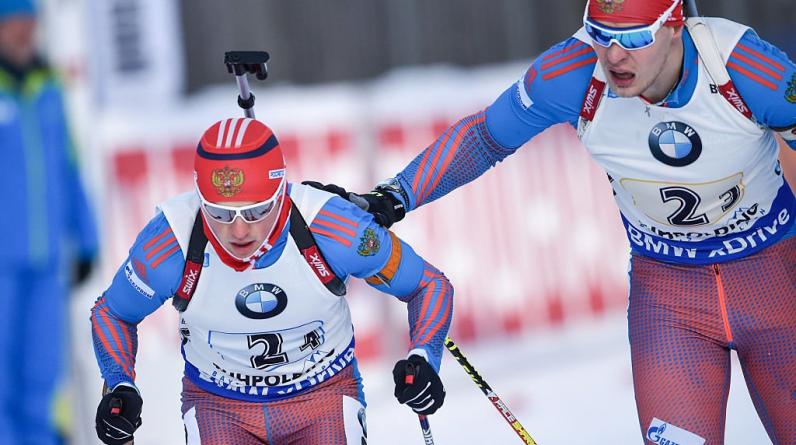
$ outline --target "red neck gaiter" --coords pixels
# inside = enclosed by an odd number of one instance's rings
[[[273,246],[285,230],[292,206],[292,202],[289,196],[286,195],[276,224],[272,232],[256,252],[246,261],[241,260],[231,255],[219,242],[206,222],[203,211],[201,212],[204,232],[207,238],[224,264],[239,272],[243,271],[254,265],[259,258],[268,251],[268,246]]]

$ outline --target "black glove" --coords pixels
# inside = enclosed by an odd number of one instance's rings
[[[419,414],[426,415],[434,414],[442,405],[445,397],[445,390],[441,381],[436,372],[424,358],[418,355],[412,355],[407,359],[398,361],[393,370],[394,381],[396,386],[394,394],[400,404],[405,404]]]
[[[94,267],[94,259],[80,259],[75,262],[73,270],[72,281],[72,285],[80,285],[85,282],[90,275]]]
[[[143,402],[141,397],[134,388],[127,386],[117,386],[113,391],[105,395],[100,402],[97,411],[95,424],[98,437],[104,443],[110,445],[122,445],[132,441],[135,430],[143,423],[140,416]]]
[[[314,181],[304,181],[303,184],[335,194],[355,204],[362,209],[372,214],[377,223],[386,228],[403,219],[406,212],[404,206],[392,193],[401,193],[397,186],[384,184],[378,186],[373,190],[364,194],[359,194],[347,191],[343,188],[334,184],[324,184]]]

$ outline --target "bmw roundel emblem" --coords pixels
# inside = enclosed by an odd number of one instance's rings
[[[702,149],[702,145],[700,137],[694,129],[688,125],[681,122],[674,121],[670,122],[663,122],[654,126],[649,135],[648,141],[650,149],[654,157],[665,164],[676,167],[686,166],[697,160],[701,153]]]
[[[237,310],[243,315],[248,318],[257,319],[265,319],[273,317],[283,312],[287,305],[287,297],[284,291],[279,287],[273,284],[267,283],[256,283],[245,287],[236,294],[235,303]]]

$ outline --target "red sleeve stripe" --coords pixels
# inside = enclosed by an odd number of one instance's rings
[[[319,225],[334,229],[339,231],[351,237],[356,237],[356,232],[348,228],[330,221],[325,220],[323,219],[317,218],[313,221],[312,225]]]
[[[425,176],[423,183],[420,187],[415,187],[414,186],[417,198],[416,202],[422,202],[425,197],[424,189],[425,190],[434,172],[439,177],[443,173],[439,171],[433,172],[432,168],[437,162],[442,152],[448,147],[448,143],[453,134],[457,131],[456,127],[462,123],[461,119],[455,124],[444,134],[444,138],[442,139],[435,145],[434,150],[428,150],[416,174],[415,183]],[[433,151],[435,152],[434,158],[429,163],[427,157]]]
[[[731,55],[730,61],[734,58],[746,63],[751,66],[767,74],[777,80],[782,80],[783,76],[780,74],[761,64],[745,56],[739,52],[736,52]]]
[[[412,338],[417,339],[423,331],[428,321],[426,318],[430,303],[433,298],[433,295],[436,290],[437,281],[431,281],[429,286],[423,287],[425,288],[421,291],[427,295],[424,295],[423,303],[419,312],[419,317],[418,321],[424,318],[424,322],[422,324],[418,323],[415,327]]]
[[[444,172],[432,169],[437,163],[443,151],[447,149],[450,151],[455,151],[455,149],[448,149],[448,143],[452,135],[456,132],[455,128],[463,122],[459,120],[449,131],[445,133],[444,138],[431,150],[427,150],[427,155],[434,151],[435,153],[431,162],[428,162],[427,156],[424,156],[424,160],[421,164],[415,178],[415,182],[425,176],[423,183],[419,188],[415,187],[416,193],[418,198],[416,202],[423,202],[426,195],[425,191],[432,176],[436,175],[439,178]]]
[[[429,324],[433,323],[433,325],[429,326],[425,334],[420,340],[416,341],[416,344],[422,345],[428,343],[445,323],[450,313],[450,303],[451,301],[448,295],[449,287],[444,283],[442,283],[440,292],[437,299],[434,311],[428,319]],[[437,318],[438,314],[444,302],[444,309],[438,320]]]
[[[538,73],[535,67],[531,67],[526,74],[524,81],[525,89],[526,87],[526,92],[530,92],[531,88],[531,85]]]
[[[113,359],[119,366],[123,370],[127,370],[123,360],[116,354],[115,350],[111,347],[107,338],[103,331],[98,325],[98,321],[95,317],[92,321],[94,333],[99,340],[102,345],[103,349],[110,354]]]
[[[543,75],[543,80],[549,80],[558,76],[574,70],[583,66],[589,65],[597,62],[597,57],[595,56],[567,66]]]
[[[587,46],[587,47],[563,57],[556,59],[541,65],[541,70],[546,70],[560,64],[581,56],[588,53],[593,52],[592,48]]]
[[[419,284],[420,287],[424,287],[429,284],[432,280],[434,280],[436,276],[431,270],[427,269],[425,269],[422,277]]]
[[[101,317],[106,326],[106,328],[109,333],[118,347],[123,363],[125,363],[124,370],[126,374],[130,375],[132,368],[132,363],[131,352],[132,346],[122,342],[121,337],[119,332],[120,328],[117,324],[114,324],[106,307],[105,310],[101,310]]]
[[[176,241],[176,237],[172,234],[172,236],[168,237],[165,241],[161,243],[156,247],[148,252],[145,257],[148,261],[159,252]]]
[[[104,348],[125,373],[128,374],[128,367],[126,357],[117,355],[117,352],[122,355],[123,351],[123,347],[117,336],[110,326],[108,326],[108,316],[105,312],[108,310],[103,307],[95,308],[95,315],[93,319],[93,329]],[[116,347],[113,347],[113,344],[106,333],[106,329],[109,332],[115,342]],[[102,324],[100,324],[100,317],[102,320]],[[104,329],[102,325],[105,325]]]
[[[133,358],[135,353],[133,344],[131,340],[130,335],[127,329],[123,326],[121,330],[124,340],[124,344],[128,346],[127,349],[129,351],[131,364],[135,362]],[[129,370],[129,374],[134,381],[135,378],[135,370],[133,365]]]
[[[334,219],[350,226],[354,228],[358,228],[358,224],[352,220],[326,210],[320,210],[318,214],[326,217]]]
[[[424,151],[424,155],[419,165],[418,171],[415,174],[412,186],[415,196],[420,196],[420,191],[419,182],[425,173],[429,156],[434,149],[429,147]],[[432,146],[442,151],[454,130],[455,126],[458,125],[458,122],[447,129],[443,134],[440,139],[441,143],[437,142]],[[418,199],[415,199],[417,203],[422,202]]]
[[[179,244],[175,244],[174,246],[165,252],[161,255],[154,261],[151,264],[151,268],[154,269],[158,267],[162,262],[169,258],[172,254],[180,249],[180,248]]]
[[[574,45],[570,46],[566,46],[560,50],[550,53],[543,57],[543,60],[548,60],[564,54],[571,51],[582,48],[585,46],[588,47],[586,44],[578,40]]]
[[[143,250],[147,250],[153,246],[155,244],[161,239],[167,235],[172,232],[170,227],[167,227],[164,231],[149,241],[143,246]]]
[[[753,56],[767,63],[772,66],[776,69],[780,71],[785,72],[785,67],[784,67],[774,60],[767,57],[759,52],[740,43],[739,42],[736,46],[737,49],[740,49]]]
[[[479,124],[485,120],[485,113],[481,113],[477,118],[467,123],[464,127],[460,129],[455,140],[454,141],[452,146],[447,150],[447,154],[431,185],[431,187],[426,189],[424,184],[424,192],[421,199],[418,201],[423,202],[427,198],[436,187],[453,159],[453,155],[457,152],[462,139],[470,130],[474,125]],[[426,178],[426,183],[430,178],[430,176]]]
[[[773,83],[762,77],[754,73],[731,61],[727,63],[727,67],[735,70],[745,75],[751,79],[767,87],[772,90],[778,90],[777,86]]]
[[[115,349],[111,347],[110,343],[99,323],[98,318],[100,309],[98,305],[102,304],[103,300],[99,300],[95,306],[93,316],[91,317],[92,321],[92,330],[97,339],[99,340],[103,347],[111,356],[116,363],[123,369],[125,368],[123,360],[116,354]]]
[[[334,240],[338,242],[346,247],[350,247],[353,241],[343,238],[336,234],[316,227],[310,227],[310,230],[314,233],[325,236]]]

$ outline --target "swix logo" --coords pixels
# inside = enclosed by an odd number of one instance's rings
[[[593,78],[591,79],[583,104],[582,109],[580,114],[585,120],[590,121],[594,119],[601,96],[605,87],[605,83]]]
[[[748,118],[752,116],[751,112],[748,108],[732,82],[730,82],[718,87],[721,93],[730,104],[734,107],[741,113]]]
[[[196,283],[198,276],[198,269],[191,266],[187,273],[184,277],[184,284],[182,290],[183,293],[187,295],[191,293],[192,290]]]
[[[316,245],[301,251],[306,260],[312,267],[319,279],[324,283],[331,281],[334,277],[332,273],[323,259]]]
[[[593,85],[589,85],[589,90],[586,97],[583,110],[587,113],[592,113],[595,103],[595,98],[597,94],[597,89]]]
[[[309,261],[311,265],[315,268],[319,276],[324,277],[329,276],[330,274],[323,261],[320,257],[318,253],[309,255]]]
[[[733,88],[727,91],[727,97],[731,104],[737,109],[743,113],[747,112],[748,109],[735,88]]]

